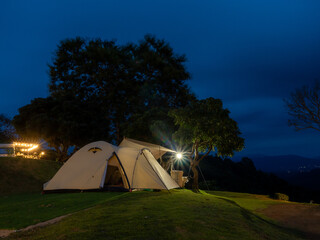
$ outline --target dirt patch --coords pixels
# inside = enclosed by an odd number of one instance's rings
[[[293,228],[301,231],[305,233],[308,239],[320,239],[320,205],[306,204],[274,204],[265,209],[257,211],[268,217],[277,221],[283,225],[287,227]]]
[[[63,216],[57,217],[55,218],[47,221],[38,223],[34,225],[31,225],[25,228],[17,230],[0,230],[0,238],[4,238],[10,235],[11,233],[16,232],[26,231],[31,230],[35,228],[42,227],[56,223],[60,221],[64,218],[72,214],[68,214]]]
[[[12,233],[17,231],[16,230],[12,230],[0,229],[0,238],[3,238],[8,236]]]

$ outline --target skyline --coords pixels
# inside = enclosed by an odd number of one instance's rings
[[[137,2],[123,1],[119,2],[91,1],[46,2],[38,1],[2,1],[0,5],[0,24],[2,35],[0,42],[1,55],[0,60],[0,112],[12,117],[17,113],[19,108],[29,103],[34,98],[47,96],[49,79],[47,65],[51,62],[53,54],[61,40],[78,36],[90,38],[99,38],[107,40],[116,39],[119,44],[138,41],[146,34],[151,34],[168,42],[177,54],[186,54],[187,60],[186,68],[191,74],[190,87],[200,99],[211,97],[222,99],[224,106],[231,111],[231,117],[237,121],[245,141],[246,148],[239,155],[265,154],[270,155],[295,154],[311,157],[320,156],[317,145],[320,139],[320,134],[314,131],[304,131],[296,132],[287,125],[288,117],[283,99],[289,97],[290,93],[305,84],[311,85],[320,75],[319,61],[320,53],[320,18],[318,11],[320,3],[316,1],[243,1],[205,2],[197,3],[192,1],[176,2],[167,1],[159,3],[144,1]]]

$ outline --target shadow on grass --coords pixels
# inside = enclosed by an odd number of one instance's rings
[[[252,217],[256,218],[266,223],[267,224],[271,225],[276,228],[280,230],[282,230],[288,233],[294,232],[296,234],[301,237],[305,237],[305,233],[296,229],[289,228],[284,226],[282,226],[276,223],[272,220],[271,221],[260,216],[250,211],[239,205],[239,204],[232,200],[227,198],[214,195],[216,197],[227,202],[236,206],[240,208],[242,216],[252,223],[253,219]]]

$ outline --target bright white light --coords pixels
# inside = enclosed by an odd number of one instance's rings
[[[176,155],[177,159],[181,159],[182,158],[182,154],[181,153],[177,153]]]

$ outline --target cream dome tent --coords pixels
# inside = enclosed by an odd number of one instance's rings
[[[107,188],[112,188],[116,187],[123,188],[128,190],[133,189],[167,189],[167,190],[180,187],[161,166],[157,161],[148,148],[115,146],[103,141],[97,141],[89,144],[83,147],[74,154],[59,170],[51,180],[44,184],[44,191],[57,190],[83,190]]]

